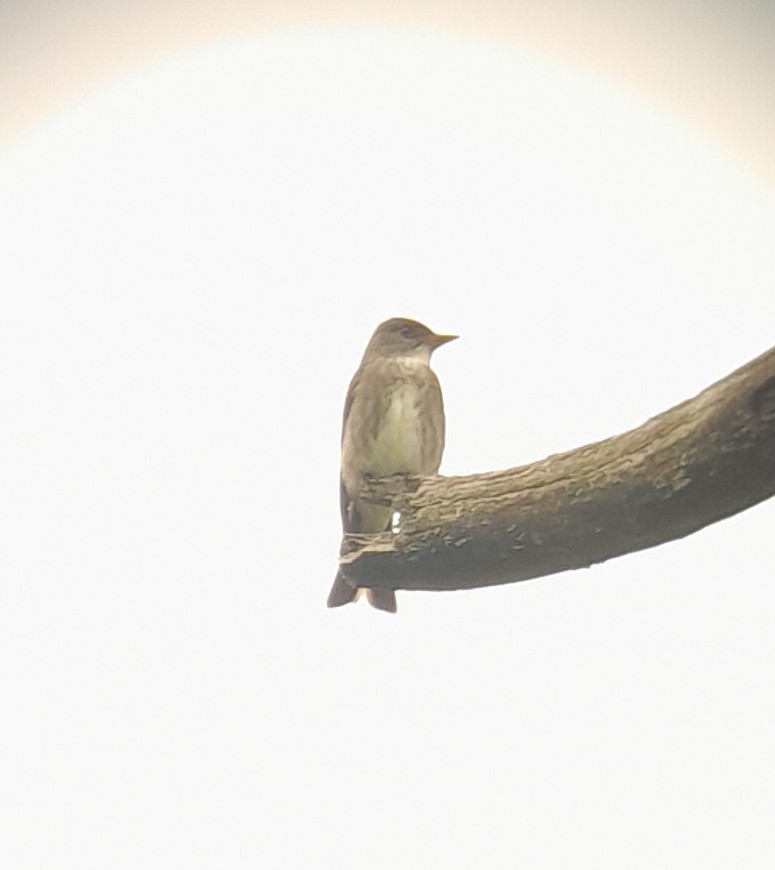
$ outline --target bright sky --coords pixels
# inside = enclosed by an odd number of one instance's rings
[[[344,390],[375,324],[392,315],[410,316],[462,338],[434,357],[448,408],[447,475],[506,468],[624,430],[690,396],[773,345],[775,314],[775,193],[700,133],[609,82],[499,43],[419,30],[340,28],[299,30],[215,44],[143,69],[28,130],[0,152],[0,261],[3,410],[0,583],[0,853],[13,868],[83,867],[763,867],[775,859],[772,533],[775,501],[679,542],[578,573],[463,594],[400,593],[396,618],[358,606],[325,609],[339,545],[338,444]]]

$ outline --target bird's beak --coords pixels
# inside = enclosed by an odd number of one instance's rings
[[[458,335],[444,335],[434,334],[429,337],[429,343],[432,349],[434,350],[439,347],[458,338]]]

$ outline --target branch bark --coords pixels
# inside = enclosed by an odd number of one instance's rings
[[[354,586],[443,591],[509,583],[590,566],[610,558],[678,539],[775,495],[775,347],[694,397],[650,420],[635,430],[524,466],[503,471],[456,477],[397,477],[366,483],[363,497],[392,507],[400,513],[400,532],[367,536],[348,535],[343,539],[340,560],[347,581]]]

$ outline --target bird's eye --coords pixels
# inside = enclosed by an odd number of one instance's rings
[[[412,327],[408,325],[404,325],[400,331],[403,337],[409,338],[412,334]]]

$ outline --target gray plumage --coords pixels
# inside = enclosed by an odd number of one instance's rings
[[[383,323],[377,328],[367,347],[360,365],[349,386],[344,409],[341,445],[340,499],[343,531],[347,533],[379,533],[391,528],[393,510],[362,501],[357,495],[365,475],[381,477],[403,472],[426,475],[437,474],[444,449],[445,423],[442,395],[438,379],[429,366],[433,350],[457,336],[437,335],[417,321],[395,318]],[[356,599],[359,591],[346,583],[340,571],[337,575],[328,599],[328,607],[335,607]],[[367,598],[374,607],[392,612],[396,611],[395,593],[389,589],[367,589]]]

